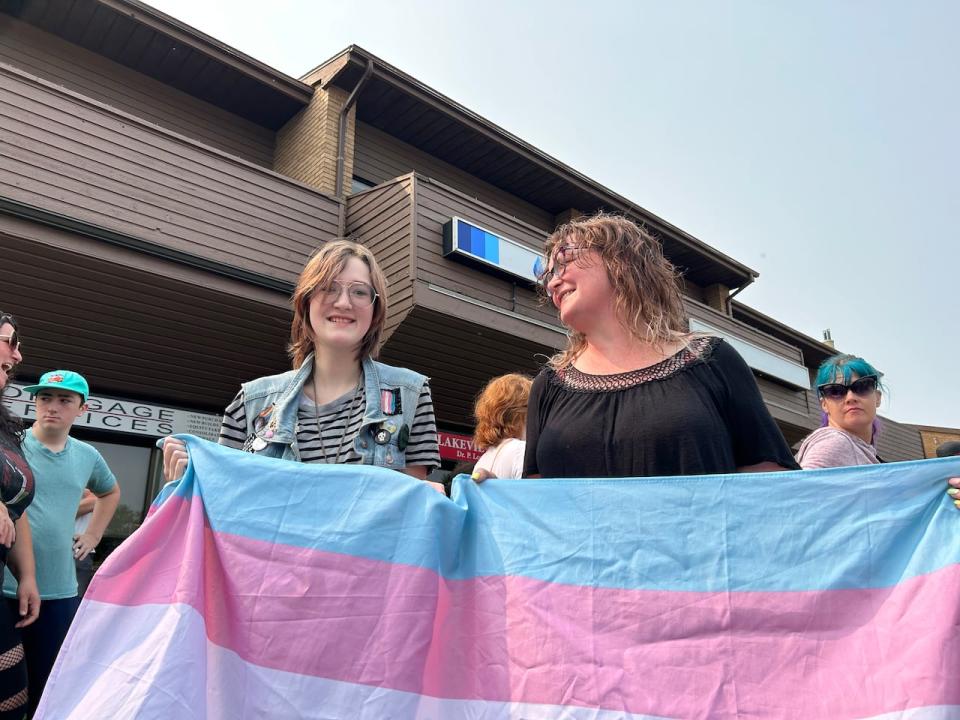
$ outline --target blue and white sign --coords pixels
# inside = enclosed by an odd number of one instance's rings
[[[443,226],[443,257],[453,256],[469,259],[531,283],[536,283],[544,268],[543,258],[541,254],[525,246],[491,232],[458,217],[454,217]]]

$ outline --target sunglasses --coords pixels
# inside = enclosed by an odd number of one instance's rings
[[[877,376],[868,375],[857,379],[848,384],[838,383],[831,383],[822,385],[818,387],[818,393],[823,398],[834,400],[839,400],[844,399],[849,391],[859,396],[866,396],[876,391],[878,386],[878,380]]]
[[[0,341],[7,342],[13,352],[17,352],[20,346],[20,341],[18,333],[16,330],[13,330],[10,335],[0,335]]]

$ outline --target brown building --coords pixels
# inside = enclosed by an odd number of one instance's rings
[[[913,426],[918,431],[921,439],[924,457],[929,458],[935,458],[937,449],[940,445],[949,442],[960,442],[960,428],[950,428],[934,426],[918,425]]]
[[[391,308],[382,359],[431,376],[439,425],[446,431],[469,433],[473,397],[488,377],[517,369],[532,373],[566,338],[554,314],[540,304],[524,263],[541,252],[545,238],[564,219],[602,209],[621,212],[647,225],[682,272],[692,326],[727,336],[755,371],[768,406],[791,444],[819,425],[819,406],[810,387],[811,372],[832,349],[733,300],[757,273],[456,103],[354,45],[295,80],[135,0],[14,0],[0,3],[0,240],[4,287],[2,307],[19,315],[25,339],[21,381],[58,366],[83,371],[101,401],[77,435],[98,442],[110,462],[121,466],[129,525],[137,522],[159,479],[155,438],[172,431],[208,432],[242,381],[289,367],[284,348],[289,326],[288,297],[299,270],[316,245],[338,235],[351,235],[374,249],[390,281]],[[923,456],[918,430],[889,421],[879,447],[889,461]],[[469,250],[471,234],[498,249],[493,259]],[[28,416],[31,406],[20,396],[14,406]]]

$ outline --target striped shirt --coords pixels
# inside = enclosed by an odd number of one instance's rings
[[[365,394],[361,383],[357,388],[331,402],[318,406],[302,392],[299,399],[296,430],[301,462],[361,464],[363,460],[353,447],[363,420],[365,409]],[[440,465],[437,431],[431,393],[428,383],[423,383],[405,454],[406,466],[419,465],[426,466],[428,471]],[[220,444],[239,449],[247,449],[247,442],[253,435],[248,429],[242,389],[225,410],[219,438]]]

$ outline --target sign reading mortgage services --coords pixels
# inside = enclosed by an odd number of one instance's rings
[[[87,412],[76,420],[74,425],[93,429],[156,437],[162,437],[176,433],[189,433],[208,440],[217,441],[221,419],[218,415],[149,404],[116,398],[91,395],[88,399]],[[26,385],[18,383],[10,383],[3,392],[2,401],[13,414],[29,422],[36,419],[36,407],[32,397],[25,389]]]
[[[443,257],[453,256],[480,264],[496,270],[513,278],[517,278],[535,284],[544,267],[542,255],[535,251],[515,241],[505,238],[455,216],[443,226]]]

